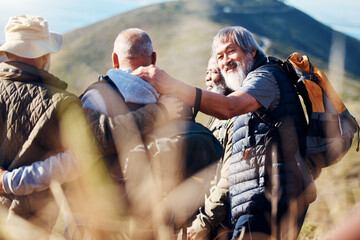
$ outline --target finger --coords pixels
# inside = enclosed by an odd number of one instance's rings
[[[175,104],[175,105],[177,109],[181,109],[181,111],[184,107],[184,105],[180,102],[178,103]]]
[[[138,68],[139,69],[136,69],[130,73],[136,76],[142,75],[141,74],[142,70]]]
[[[144,70],[144,66],[139,66],[138,68],[131,72],[135,73],[134,72],[136,73],[141,72]]]
[[[141,77],[142,76],[146,76],[148,74],[148,70],[147,72],[146,67],[140,66],[140,67],[131,72],[131,74]]]

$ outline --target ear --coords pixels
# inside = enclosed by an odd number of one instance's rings
[[[112,53],[112,57],[113,67],[115,69],[119,69],[120,66],[118,57],[116,53]]]
[[[251,53],[252,58],[255,58],[257,52],[256,48],[254,48]]]
[[[156,52],[153,52],[151,58],[151,62],[152,60],[151,64],[155,65],[156,63],[156,59],[157,57]]]

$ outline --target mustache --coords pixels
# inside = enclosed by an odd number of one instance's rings
[[[214,85],[214,82],[210,81],[206,81],[208,82],[205,82],[205,84],[207,87],[212,86],[210,87],[214,87],[215,83]]]
[[[224,68],[224,70],[225,72],[229,70],[230,69],[237,68],[239,65],[239,63],[235,61],[231,61],[229,62],[228,62]]]

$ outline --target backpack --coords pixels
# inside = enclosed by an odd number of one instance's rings
[[[186,178],[190,177],[209,166],[216,163],[223,155],[223,149],[221,144],[207,128],[194,120],[199,109],[201,96],[198,96],[193,113],[189,105],[181,115],[181,119],[177,120],[171,120],[166,124],[153,130],[153,131],[142,136],[144,144],[136,146],[130,150],[127,157],[127,161],[134,159],[144,151],[146,151],[153,167],[152,171],[159,177],[164,190],[169,190]],[[89,86],[81,96],[84,96],[87,91],[91,89],[97,89],[105,103],[107,112],[110,116],[127,113],[131,109],[131,105],[125,103],[122,95],[111,79],[106,76],[101,78],[96,82]],[[170,183],[169,178],[177,179],[178,181]],[[203,179],[198,181],[201,183],[208,181]],[[211,176],[214,174],[205,174],[204,176]],[[215,171],[215,168],[210,168],[210,171]]]
[[[305,158],[310,164],[312,173],[315,178],[319,176],[321,169],[332,165],[340,161],[350,148],[356,131],[358,143],[355,151],[359,151],[359,126],[356,120],[350,113],[330,83],[323,71],[319,69],[312,64],[307,56],[300,57],[299,53],[295,52],[284,61],[273,57],[268,57],[269,62],[273,63],[282,69],[293,83],[295,88],[302,103],[304,112],[307,119],[308,127],[306,135]]]

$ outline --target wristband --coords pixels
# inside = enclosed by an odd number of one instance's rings
[[[194,121],[195,119],[197,114],[200,109],[201,102],[202,96],[202,91],[201,89],[196,87],[195,90],[196,88],[196,94],[194,106],[193,119]]]

